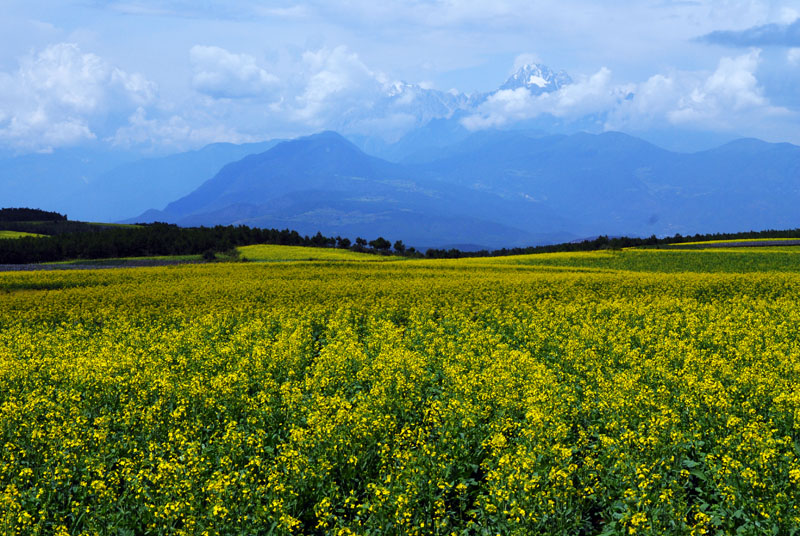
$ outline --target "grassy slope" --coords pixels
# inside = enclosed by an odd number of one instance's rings
[[[393,256],[383,256],[338,249],[275,245],[252,245],[237,248],[243,257],[249,261],[262,262],[321,261],[377,262],[402,260],[402,258]],[[202,255],[174,255],[168,256],[131,257],[104,259],[83,259],[60,261],[44,264],[61,264],[94,265],[100,266],[133,264],[137,261],[151,260],[156,261],[202,261]],[[223,255],[218,255],[219,260],[225,260]]]
[[[765,243],[770,242],[779,243],[787,241],[797,241],[798,238],[791,237],[793,238],[758,238],[738,239],[716,240],[693,242],[684,242],[673,244],[676,246],[701,245],[729,244],[727,243],[734,244],[752,242],[758,242]]]
[[[311,261],[336,262],[402,262],[414,266],[476,267],[481,266],[516,266],[551,271],[623,271],[667,273],[688,272],[713,273],[747,273],[771,271],[786,272],[800,272],[800,246],[778,246],[743,248],[685,249],[637,249],[550,253],[487,258],[470,258],[451,260],[408,259],[394,256],[383,256],[340,249],[274,245],[251,245],[237,248],[244,259],[257,262],[307,262]],[[148,260],[192,261],[201,259],[199,255],[184,255],[178,256],[66,261],[59,264],[91,264],[102,265],[117,264],[124,265],[130,261]],[[0,231],[0,239],[10,234],[25,235],[8,231]]]
[[[45,236],[38,234],[25,232],[2,230],[0,230],[0,239],[12,239],[26,237],[38,237]]]
[[[604,251],[557,253],[526,255],[485,259],[463,259],[464,264],[508,264],[562,270],[622,270],[626,271],[672,273],[678,272],[725,273],[746,273],[776,271],[781,272],[800,272],[800,247],[765,247],[763,248],[718,248],[706,250],[687,250],[630,249],[619,251]]]
[[[398,261],[400,257],[390,256],[383,256],[340,249],[274,245],[251,245],[237,248],[245,258],[252,261],[267,262],[298,261],[361,261],[365,262]]]

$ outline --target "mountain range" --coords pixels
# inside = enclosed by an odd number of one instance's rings
[[[549,118],[512,126],[507,130],[468,131],[461,121],[497,92],[524,89],[534,95],[560,90],[573,82],[568,74],[539,65],[524,65],[493,92],[466,95],[397,82],[386,88],[386,98],[367,113],[408,115],[420,124],[392,143],[377,137],[348,133],[346,139],[332,130],[304,138],[241,145],[213,144],[196,151],[143,159],[132,152],[95,147],[56,150],[52,153],[0,158],[0,205],[35,207],[69,214],[72,219],[99,221],[165,221],[188,225],[234,224],[295,229],[302,233],[372,238],[381,235],[420,247],[488,247],[521,246],[577,239],[600,234],[651,235],[799,227],[797,209],[800,148],[789,144],[773,144],[751,139],[726,140],[718,137],[715,148],[691,152],[675,152],[620,132],[588,133],[573,125],[558,125]]]
[[[395,163],[368,155],[337,133],[327,132],[280,143],[268,151],[228,164],[196,190],[158,210],[149,211],[130,221],[164,221],[186,225],[236,224],[293,229],[309,234],[374,237],[381,235],[420,247],[463,245],[492,248],[557,242],[600,234],[640,236],[798,227],[800,194],[800,147],[743,138],[712,150],[689,154],[671,152],[622,133],[558,135],[545,136],[519,131],[483,131],[441,151],[438,159],[415,163]]]
[[[242,145],[219,143],[194,151],[158,157],[144,157],[132,150],[107,145],[102,139],[86,145],[18,156],[0,151],[0,201],[6,206],[33,206],[64,212],[77,219],[106,221],[135,215],[150,207],[160,207],[195,188],[211,177],[225,164],[251,154],[263,151],[275,144],[278,140]],[[382,96],[371,107],[356,107],[342,116],[341,126],[365,152],[396,161],[462,140],[469,133],[460,123],[461,119],[495,92],[468,95],[454,91],[446,92],[403,82],[392,82],[385,85]],[[545,66],[528,64],[509,77],[502,87],[526,87],[535,92],[555,91],[570,80],[566,73],[555,73]],[[399,142],[390,143],[378,136],[356,135],[356,126],[364,122],[373,123],[380,117],[401,117],[403,125],[410,121],[415,126]]]

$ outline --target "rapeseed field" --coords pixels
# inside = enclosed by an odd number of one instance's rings
[[[794,534],[800,520],[800,250],[639,251],[443,261],[366,262],[345,260],[215,264],[110,270],[0,273],[0,533],[8,535],[202,534],[459,534]]]

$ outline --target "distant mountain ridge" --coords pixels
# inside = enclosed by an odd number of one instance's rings
[[[392,235],[411,243],[422,245],[440,245],[443,237],[456,238],[448,242],[467,243],[466,237],[479,244],[493,244],[508,240],[516,244],[567,238],[562,232],[542,234],[537,231],[529,232],[508,223],[518,221],[533,229],[558,216],[544,211],[522,211],[517,207],[509,207],[512,217],[493,220],[483,217],[482,211],[489,210],[493,213],[504,210],[503,199],[431,178],[416,180],[414,170],[367,155],[341,136],[332,132],[324,133],[279,144],[271,150],[225,166],[217,175],[191,194],[170,204],[162,211],[149,211],[129,221],[162,221],[184,225],[243,224],[262,227],[295,229],[302,233],[312,233],[325,228],[329,235],[356,236]]]
[[[139,221],[164,221],[186,225],[234,224],[295,229],[302,233],[372,237],[383,235],[420,247],[439,247],[449,244],[468,244],[491,248],[548,243],[601,234],[635,236],[798,227],[800,147],[788,144],[770,144],[755,140],[739,140],[713,150],[692,154],[673,153],[623,133],[559,135],[544,136],[525,132],[487,131],[467,137],[443,152],[441,158],[417,164],[396,164],[366,154],[337,133],[329,132],[281,143],[269,150],[228,165],[194,192],[169,204],[163,211],[149,211]]]
[[[209,179],[225,164],[238,160],[248,155],[265,151],[277,144],[281,140],[270,140],[265,142],[238,145],[223,143],[211,144],[201,149],[158,158],[143,159],[117,167],[97,177],[89,191],[80,193],[81,201],[89,207],[85,212],[89,219],[100,221],[120,219],[119,214],[132,215],[154,205],[162,205],[192,191]]]

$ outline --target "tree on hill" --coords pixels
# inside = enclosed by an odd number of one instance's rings
[[[386,239],[382,237],[378,237],[378,238],[369,242],[370,247],[376,250],[381,251],[388,251],[391,247],[391,242]]]
[[[329,244],[329,238],[322,235],[322,234],[319,230],[311,239],[311,244],[316,247],[327,247]]]

